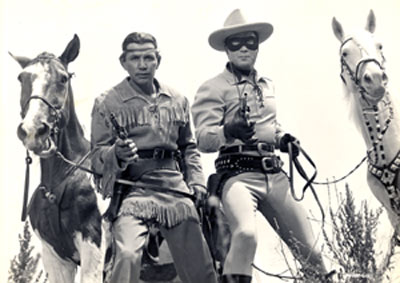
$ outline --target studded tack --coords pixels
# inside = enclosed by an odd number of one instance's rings
[[[394,184],[395,178],[397,173],[400,168],[400,150],[390,165],[384,165],[381,169],[374,166],[369,160],[368,168],[369,172],[380,180],[385,187],[387,193],[390,200],[391,207],[396,214],[400,216],[400,193],[399,189]]]
[[[48,200],[50,203],[54,203],[56,202],[56,198],[55,194],[54,194],[44,185],[39,185],[38,189],[42,191],[44,195]]]
[[[393,210],[397,215],[400,215],[400,199],[398,198],[396,199],[390,199],[390,203]]]
[[[385,187],[386,190],[390,199],[390,203],[393,210],[396,214],[400,216],[400,188],[397,188],[394,184],[394,180],[400,168],[400,150],[394,160],[388,165],[385,160],[386,158],[384,148],[382,141],[384,136],[387,131],[394,116],[394,111],[390,99],[386,101],[383,99],[384,106],[389,112],[389,116],[382,125],[381,125],[377,105],[374,105],[372,109],[372,113],[364,109],[363,114],[364,122],[368,131],[372,145],[372,150],[374,153],[374,159],[371,158],[370,154],[371,150],[368,150],[368,168],[369,172],[380,180]],[[365,95],[366,91],[359,83],[357,76],[350,68],[343,56],[341,56],[341,74],[342,80],[346,83],[342,75],[343,71],[346,71],[357,88],[362,99],[366,100]],[[375,134],[374,132],[374,128],[367,114],[374,114],[375,126]],[[384,70],[383,64],[385,60],[383,54],[381,53],[383,59],[382,64],[378,63],[382,70]],[[380,168],[378,168],[373,164],[378,164],[380,156],[381,162]],[[348,41],[345,41],[340,48],[342,48],[344,43]]]

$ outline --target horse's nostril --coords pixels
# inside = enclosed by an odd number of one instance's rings
[[[42,124],[37,130],[37,136],[41,136],[45,135],[49,133],[49,126],[45,125],[47,124],[42,123]]]
[[[23,141],[26,137],[27,135],[26,131],[22,128],[22,124],[20,124],[17,129],[17,135],[19,139]]]

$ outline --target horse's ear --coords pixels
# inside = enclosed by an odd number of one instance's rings
[[[334,16],[332,20],[332,25],[333,31],[337,39],[342,42],[344,37],[344,33],[343,29],[341,25],[336,19]]]
[[[18,62],[22,68],[25,68],[31,61],[31,59],[23,56],[15,56],[10,52],[8,52],[10,56]]]
[[[376,20],[373,10],[371,9],[369,13],[366,26],[366,30],[371,31],[369,32],[374,33],[376,26]]]
[[[68,44],[66,48],[60,57],[59,57],[62,62],[67,65],[74,60],[78,56],[80,48],[80,42],[79,37],[75,34],[73,38]]]

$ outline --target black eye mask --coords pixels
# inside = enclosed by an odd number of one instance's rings
[[[237,37],[227,38],[225,42],[225,43],[227,47],[230,51],[236,51],[240,49],[245,45],[249,50],[257,50],[259,45],[258,38],[254,36],[248,36],[246,37]]]

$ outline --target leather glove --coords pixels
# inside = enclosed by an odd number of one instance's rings
[[[115,143],[115,153],[118,160],[129,164],[137,161],[139,157],[137,154],[137,150],[138,150],[135,143],[130,139],[125,139],[123,140],[118,138]]]
[[[197,208],[203,204],[204,204],[206,198],[207,192],[206,188],[204,186],[198,185],[193,185],[190,187],[193,192],[196,199],[195,200],[195,204]]]
[[[235,138],[239,139],[245,143],[249,143],[253,140],[252,137],[254,136],[255,132],[255,122],[248,122],[242,115],[240,109],[235,113],[235,114],[232,120],[228,122],[224,125],[224,134],[227,140]]]
[[[292,147],[292,157],[294,158],[298,156],[300,151],[298,145],[299,145],[299,141],[293,136],[287,133],[285,134],[284,134],[280,140],[280,151],[283,152],[288,153],[288,144],[291,143]]]

